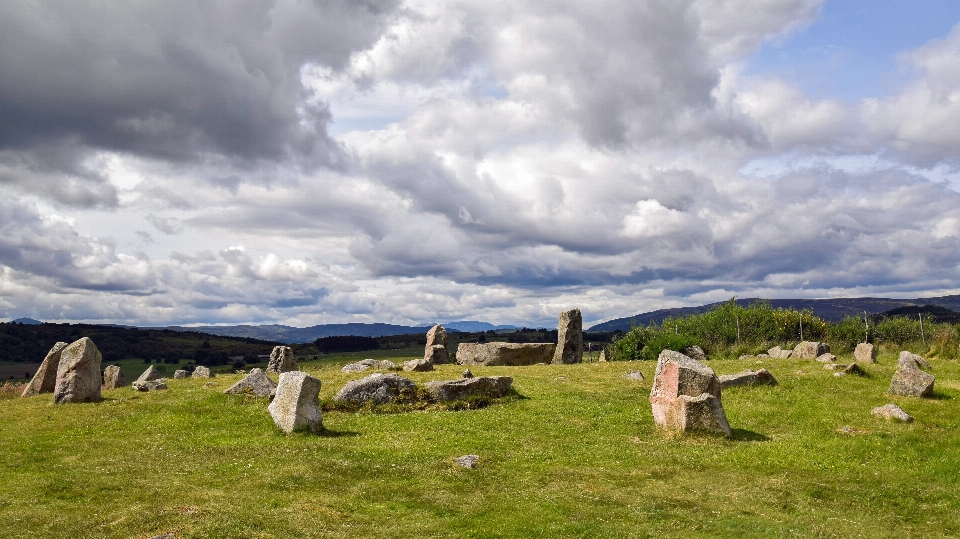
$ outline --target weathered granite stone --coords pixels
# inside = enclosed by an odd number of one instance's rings
[[[388,374],[376,373],[359,380],[350,381],[334,396],[334,400],[359,404],[367,402],[373,402],[379,404],[383,404],[398,400],[407,400],[413,398],[416,393],[416,386],[414,382],[408,379],[392,373]]]
[[[348,364],[341,368],[341,372],[354,373],[363,372],[372,368],[375,369],[388,370],[397,367],[394,363],[388,360],[377,360],[368,358],[360,361]]]
[[[872,415],[889,420],[895,420],[905,422],[911,422],[915,419],[907,413],[901,408],[895,404],[891,403],[882,406],[873,408],[871,412]]]
[[[606,351],[602,350],[599,355],[598,360],[598,362],[607,362]]]
[[[631,370],[623,375],[623,378],[636,381],[645,381],[644,375],[639,371],[635,370]]]
[[[212,378],[216,375],[206,366],[199,365],[194,368],[191,378]]]
[[[157,379],[162,376],[159,370],[155,366],[151,365],[138,377],[136,381],[148,381]]]
[[[436,324],[427,332],[425,350],[429,350],[434,346],[440,345],[441,346],[446,346],[447,342],[447,332],[440,324]]]
[[[190,373],[186,370],[181,369],[174,371],[174,379],[184,379],[188,378]]]
[[[703,362],[704,361],[708,361],[708,358],[704,350],[700,346],[695,345],[684,348],[679,352],[697,361]]]
[[[894,395],[921,397],[926,397],[932,394],[935,380],[934,376],[921,370],[915,366],[910,366],[900,365],[893,375],[888,393]]]
[[[125,386],[127,382],[126,376],[119,365],[110,365],[104,370],[103,377],[103,389],[116,389]]]
[[[908,351],[901,351],[898,358],[898,367],[913,367],[925,369],[931,369],[932,367],[928,361],[923,357]]]
[[[88,337],[83,337],[62,349],[54,392],[54,403],[85,402],[94,402],[101,400],[101,376],[100,365],[102,358],[101,354],[93,342]]]
[[[675,351],[664,350],[659,357],[650,398],[654,419],[658,426],[672,431],[683,432],[697,431],[731,436],[731,431],[721,404],[721,384],[713,370],[701,363]]]
[[[502,376],[463,378],[455,380],[434,381],[425,383],[425,390],[432,399],[439,401],[461,400],[474,396],[483,396],[493,398],[503,397],[508,391],[512,383],[512,377]]]
[[[476,469],[479,463],[480,456],[471,454],[472,455],[465,455],[455,458],[454,461],[461,466],[465,468],[472,469]]]
[[[743,354],[738,357],[739,360],[754,359],[755,359],[756,356],[751,355],[747,354]]]
[[[132,387],[138,391],[144,392],[156,390],[163,390],[168,389],[166,378],[158,378],[153,380],[143,381],[137,380],[132,383]]]
[[[867,375],[866,371],[856,363],[852,363],[848,365],[842,370],[843,374],[852,375],[863,376]]]
[[[265,373],[261,368],[253,368],[245,377],[224,391],[224,393],[237,395],[242,394],[252,395],[258,397],[268,397],[275,392],[277,385]]]
[[[305,430],[317,433],[323,429],[321,412],[319,409],[318,396],[321,386],[321,381],[304,372],[296,371],[288,371],[280,374],[279,383],[276,390],[276,394],[268,409],[276,425],[283,431],[289,433],[298,430]]]
[[[796,346],[793,351],[792,357],[799,359],[814,359],[822,355],[830,352],[829,346],[825,343],[821,342],[803,341]]]
[[[560,313],[558,325],[558,343],[556,347],[552,361],[555,364],[566,364],[581,363],[583,354],[582,323],[582,316],[579,309],[574,309]]]
[[[768,350],[768,354],[770,358],[777,359],[787,359],[793,356],[793,350],[783,350],[780,346],[776,346]]]
[[[57,342],[50,350],[44,359],[34,376],[21,394],[21,397],[28,397],[38,395],[44,393],[52,393],[55,389],[58,369],[61,357],[62,350],[68,346],[67,342]]]
[[[281,373],[292,371],[297,369],[292,350],[292,348],[287,346],[277,346],[272,349],[266,372]]]
[[[425,372],[434,370],[433,364],[428,360],[423,358],[419,358],[408,361],[403,364],[403,370],[409,372]]]
[[[859,343],[854,352],[855,361],[861,363],[876,363],[876,352],[873,344],[863,343]]]
[[[777,381],[770,372],[762,368],[757,371],[746,370],[737,374],[723,375],[719,377],[721,388],[725,389],[729,387],[760,385],[777,385]]]
[[[557,345],[552,343],[514,343],[495,342],[491,343],[460,343],[457,350],[456,359],[458,364],[465,365],[510,366],[533,365],[540,363],[548,363],[552,361]]]
[[[444,364],[451,363],[445,345],[435,345],[431,347],[428,347],[425,351],[425,355],[423,359],[431,364]]]
[[[477,467],[480,463],[480,455],[463,455],[462,457],[458,457],[452,460],[461,466],[472,470]]]
[[[823,363],[832,363],[837,361],[837,357],[833,354],[829,353],[825,353],[817,357],[816,361]]]

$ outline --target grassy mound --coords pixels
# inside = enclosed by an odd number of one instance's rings
[[[401,413],[329,410],[324,415],[325,433],[284,435],[272,424],[264,399],[222,394],[241,375],[223,375],[211,380],[169,380],[170,390],[138,394],[129,388],[107,391],[102,403],[53,406],[51,396],[0,400],[0,519],[5,537],[144,537],[168,531],[183,537],[451,537],[844,536],[885,537],[960,536],[960,363],[935,360],[936,398],[919,400],[884,395],[897,358],[882,354],[877,365],[865,365],[869,377],[836,377],[813,360],[711,361],[719,375],[764,366],[779,380],[780,386],[727,389],[722,398],[735,438],[665,436],[653,426],[648,398],[655,362],[643,362],[470,369],[477,375],[512,375],[517,394],[475,410],[424,409]],[[320,399],[327,401],[347,381],[364,375],[340,373],[335,364],[304,364],[304,369],[324,381]],[[894,401],[917,419],[913,424],[890,423],[870,416],[870,408]],[[404,373],[419,382],[458,377],[462,367],[450,365],[428,373]],[[452,459],[470,452],[482,456],[476,470],[459,468]],[[644,373],[647,382],[626,381],[621,375],[636,368]]]

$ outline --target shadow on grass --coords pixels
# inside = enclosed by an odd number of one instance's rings
[[[934,390],[931,395],[925,398],[933,400],[944,401],[949,401],[954,399],[953,396]]]
[[[756,442],[769,441],[772,439],[765,435],[752,431],[744,429],[735,429],[731,429],[731,439],[739,441],[749,441]]]
[[[320,432],[315,435],[319,437],[330,438],[357,437],[361,435],[361,433],[353,431],[339,431],[325,428]]]

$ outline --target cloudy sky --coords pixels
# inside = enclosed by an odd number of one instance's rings
[[[929,296],[960,293],[960,3],[950,0],[553,0],[249,0],[102,2],[82,0],[11,0],[0,2],[0,317],[154,325],[185,324],[386,322],[412,325],[466,319],[525,325],[554,325],[558,311],[579,306],[587,324],[652,310],[743,297]]]

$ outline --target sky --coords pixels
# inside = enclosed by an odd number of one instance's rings
[[[415,325],[458,320],[550,327],[563,309],[581,308],[585,325],[648,311],[740,298],[917,297],[960,294],[960,3],[935,0],[604,0],[596,2],[515,0],[278,0],[106,3],[83,0],[14,0],[0,3],[0,320],[25,316],[47,321],[162,325],[380,322]]]

